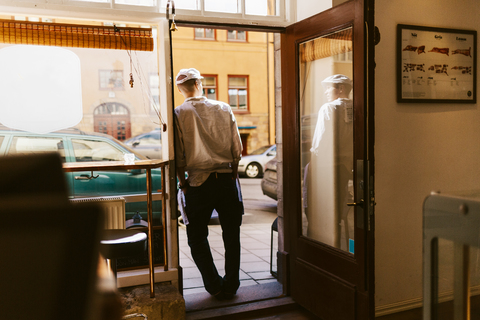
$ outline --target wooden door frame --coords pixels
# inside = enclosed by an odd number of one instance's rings
[[[295,264],[297,256],[307,254],[308,248],[314,246],[323,250],[318,256],[312,257],[313,264],[327,270],[334,269],[340,276],[338,280],[345,279],[358,286],[356,299],[364,301],[358,305],[367,306],[367,310],[356,310],[365,318],[374,318],[374,224],[373,213],[374,205],[373,178],[374,108],[374,87],[367,84],[374,81],[374,47],[373,40],[374,18],[374,0],[357,0],[348,2],[306,19],[286,28],[286,32],[282,36],[282,87],[290,88],[282,91],[282,115],[283,149],[296,152],[284,152],[283,180],[289,182],[283,186],[283,194],[290,196],[284,198],[285,240],[285,250],[283,259],[287,269],[284,273],[284,285],[287,284],[286,293],[292,294],[292,278],[295,274]],[[364,135],[363,145],[355,146],[355,159],[368,159],[363,169],[364,182],[367,187],[364,191],[365,209],[357,208],[356,216],[362,220],[364,227],[362,232],[364,236],[355,239],[355,247],[365,247],[365,252],[349,259],[341,251],[320,243],[314,243],[301,235],[301,196],[299,191],[301,186],[299,148],[301,143],[300,130],[300,117],[298,103],[298,74],[297,63],[298,59],[297,44],[319,36],[337,31],[349,26],[353,26],[354,38],[354,46],[364,46],[366,50],[354,50],[354,61],[363,61],[362,65],[354,62],[353,70],[355,75],[354,88],[354,104],[363,106],[364,110],[355,109],[355,119],[364,119],[355,124],[355,135],[359,134]],[[359,273],[355,274],[350,273],[354,264]],[[347,16],[343,15],[344,11],[352,12]],[[322,30],[318,33],[312,32],[312,30]],[[285,44],[294,42],[295,46]],[[365,123],[369,124],[369,128],[365,127]],[[365,37],[361,36],[365,31]]]

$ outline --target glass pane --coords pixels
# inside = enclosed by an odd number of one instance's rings
[[[227,33],[227,37],[229,40],[236,39],[236,34],[235,36],[236,31],[232,30],[228,30]]]
[[[74,1],[89,2],[105,3],[109,3],[112,1],[110,0],[76,0]]]
[[[237,34],[237,39],[240,40],[246,40],[246,31],[238,31]]]
[[[141,6],[156,6],[157,4],[157,0],[114,0],[116,4],[134,5]]]
[[[245,77],[230,77],[229,80],[229,87],[247,87],[247,82]]]
[[[195,28],[195,38],[204,38],[204,29],[202,28]]]
[[[64,130],[60,134],[33,134],[26,132],[18,133],[12,129],[8,134],[14,134],[18,139],[5,139],[2,148],[8,140],[11,153],[32,153],[57,151],[69,162],[90,157],[94,160],[119,160],[123,162],[123,153],[136,153],[136,159],[144,159],[144,155],[155,159],[162,158],[162,150],[159,143],[147,148],[132,147],[129,148],[112,138],[130,139],[155,130],[163,126],[158,115],[160,108],[159,98],[166,90],[159,90],[158,66],[166,63],[158,59],[156,40],[163,42],[162,34],[157,35],[154,23],[152,31],[155,44],[153,52],[137,51],[131,58],[124,50],[94,49],[67,47],[61,49],[77,56],[81,64],[81,81],[83,108],[83,120],[73,128]],[[99,178],[88,180],[77,180],[72,177],[84,174],[90,176],[91,172],[76,173],[69,175],[71,179],[69,196],[76,197],[117,196],[121,195],[146,193],[145,173],[140,170],[126,171],[93,172]],[[145,222],[147,209],[144,196],[126,204],[126,220],[131,220],[139,211]],[[101,88],[100,81],[107,84],[112,70],[118,71],[117,75],[123,74],[123,84],[128,90],[118,91]],[[156,193],[161,187],[160,170],[152,169],[152,188]],[[154,201],[154,225],[161,225],[161,201]],[[87,154],[97,147],[83,140],[96,141],[107,141],[114,149],[98,147],[92,155]],[[37,82],[42,81],[43,77],[27,86],[21,86],[22,92],[38,92]],[[49,81],[50,85],[57,90],[64,90],[73,84]],[[61,69],[49,68],[48,73],[56,81],[58,73],[62,73]],[[162,237],[154,237],[155,248],[162,248]],[[38,101],[36,106],[41,114],[47,102]],[[128,83],[129,75],[132,71],[135,85],[132,89]],[[92,21],[92,25],[99,25],[111,23],[111,21]],[[0,50],[16,44],[0,43]],[[109,70],[108,75],[101,80],[101,70]],[[163,250],[154,250],[157,257],[163,257]],[[19,57],[18,62],[13,60],[9,62],[21,64],[23,60]],[[85,22],[70,20],[74,24],[85,24]],[[86,5],[95,5],[99,3],[85,2]],[[93,132],[105,133],[110,136],[99,135]],[[73,150],[72,139],[78,139],[74,142],[75,150]],[[41,16],[42,21],[52,20]],[[0,96],[7,94],[4,89]],[[19,109],[14,104],[11,109]],[[32,49],[37,46],[24,46]],[[112,79],[117,79],[114,73]],[[134,23],[128,25],[134,27]],[[165,121],[165,115],[161,114]]]
[[[212,39],[216,38],[215,37],[215,33],[214,29],[205,29],[205,38]]]
[[[239,99],[239,108],[242,109],[247,109],[247,90],[243,89],[239,90],[238,89]]]
[[[237,102],[238,90],[236,89],[230,89],[228,90],[229,94],[229,103],[232,108],[237,108]]]
[[[61,138],[54,138],[32,137],[14,137],[11,144],[7,154],[9,155],[20,154],[24,155],[29,154],[37,154],[49,152],[58,152],[61,157],[63,162],[65,162],[65,153],[63,139]]]
[[[352,86],[353,74],[352,63],[343,61],[339,63],[335,56],[352,49],[352,29],[344,30],[302,43],[299,48],[300,54],[299,67],[300,79],[301,151],[302,203],[302,234],[312,239],[354,254],[354,208],[347,206],[347,202],[353,202],[353,115]]]
[[[214,77],[204,77],[204,79],[202,79],[202,82],[203,86],[216,86],[216,78]]]
[[[239,7],[240,1],[236,0],[220,0],[222,1],[214,0],[205,0],[205,10],[208,11],[218,12],[231,13],[237,13],[241,12]]]
[[[246,14],[266,16],[272,16],[279,15],[279,1],[277,0],[245,0],[246,12]]]
[[[78,139],[72,139],[73,150],[74,152],[76,162],[93,161],[124,161],[124,152],[103,141],[84,140]]]
[[[204,91],[204,95],[209,99],[216,100],[217,96],[216,95],[216,90],[214,89],[207,89],[205,94],[205,88]]]
[[[198,10],[199,10],[198,0],[175,0],[175,8],[178,9]],[[166,8],[167,0],[161,0],[161,6],[162,8]]]

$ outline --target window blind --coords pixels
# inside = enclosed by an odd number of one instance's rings
[[[22,21],[4,20],[0,20],[0,43],[69,47],[128,50],[145,51],[153,51],[154,45],[151,28],[136,28],[105,26],[76,25]]]
[[[324,58],[343,53],[352,51],[353,48],[352,43],[352,27],[332,34],[303,43],[300,47],[300,57],[302,62],[308,62]]]

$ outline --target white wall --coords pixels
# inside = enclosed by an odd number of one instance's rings
[[[478,30],[480,23],[476,21],[480,13],[479,0],[377,0],[375,10],[375,24],[381,32],[381,41],[376,47],[375,123],[376,135],[375,149],[376,173],[376,231],[375,235],[376,255],[376,310],[392,311],[396,308],[420,306],[422,293],[422,207],[424,198],[434,189],[447,193],[480,188],[480,111],[477,104],[400,104],[396,102],[396,24],[407,24],[449,28]]]

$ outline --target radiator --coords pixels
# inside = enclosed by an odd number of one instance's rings
[[[104,229],[125,229],[125,199],[122,197],[113,196],[111,197],[98,197],[86,198],[70,199],[71,203],[90,202],[94,202],[99,204],[103,211],[105,220],[104,225]]]

